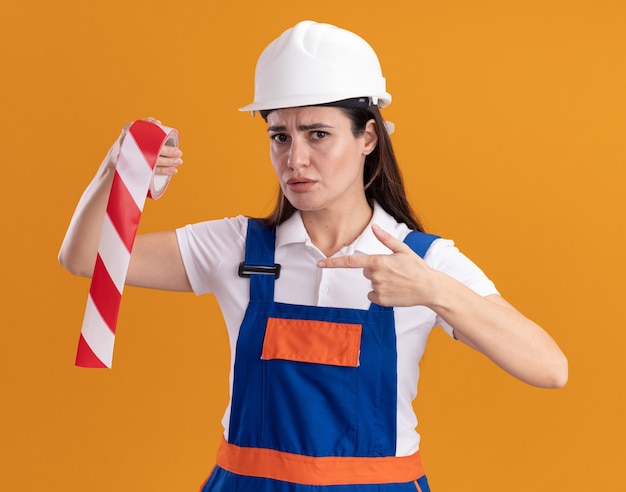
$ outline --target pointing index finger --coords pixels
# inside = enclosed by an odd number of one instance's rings
[[[365,268],[369,266],[371,260],[369,256],[365,255],[350,255],[338,257],[330,258],[318,261],[317,266],[321,268]]]

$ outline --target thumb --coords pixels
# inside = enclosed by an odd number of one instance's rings
[[[387,232],[383,230],[379,225],[373,224],[372,226],[372,230],[377,239],[382,243],[394,253],[406,253],[412,251],[408,245],[392,236]]]

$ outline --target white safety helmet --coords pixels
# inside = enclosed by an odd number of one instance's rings
[[[359,36],[349,31],[331,25],[309,21],[303,21],[289,29],[267,46],[260,56],[256,66],[255,81],[254,102],[240,109],[240,111],[265,111],[283,108],[317,105],[358,98],[366,102],[366,105],[373,104],[383,107],[391,103],[391,96],[386,90],[386,85],[377,55],[369,44]]]

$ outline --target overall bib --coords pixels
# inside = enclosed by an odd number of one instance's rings
[[[239,268],[250,275],[250,301],[237,339],[228,441],[223,441],[218,452],[216,466],[201,492],[245,491],[262,492],[355,492],[430,491],[418,452],[412,456],[396,457],[397,371],[397,355],[393,308],[372,304],[368,310],[297,305],[274,302],[274,285],[280,266],[274,265],[275,230],[262,226],[262,221],[249,219],[244,263]],[[412,231],[404,241],[422,258],[436,236]]]

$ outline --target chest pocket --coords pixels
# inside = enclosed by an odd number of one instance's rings
[[[262,360],[270,360],[277,359],[298,362],[322,364],[335,366],[354,367],[359,366],[359,356],[361,343],[362,325],[313,320],[274,318],[268,318],[261,357]]]

